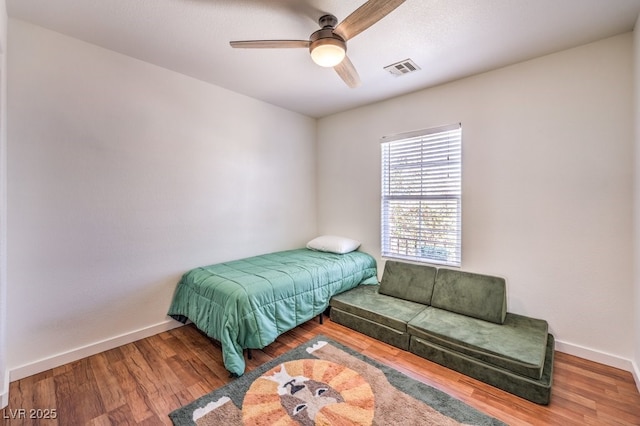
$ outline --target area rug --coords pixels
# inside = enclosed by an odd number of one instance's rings
[[[391,368],[373,360],[323,336],[318,336],[310,341],[251,371],[230,383],[169,414],[175,426],[193,425],[387,425],[504,425],[498,420],[488,416],[443,392],[415,380]]]

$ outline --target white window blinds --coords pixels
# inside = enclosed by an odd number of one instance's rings
[[[382,138],[382,221],[381,225],[382,243],[382,256],[454,266],[461,266],[461,126],[457,124],[427,130]]]

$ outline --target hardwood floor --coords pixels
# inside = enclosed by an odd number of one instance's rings
[[[184,326],[11,383],[9,406],[2,411],[3,425],[156,425],[171,424],[167,413],[233,380],[223,366],[219,344],[208,339],[191,326]],[[512,425],[640,425],[640,396],[630,373],[565,354],[556,352],[552,399],[550,406],[541,406],[527,401],[406,352],[382,343],[325,319],[324,325],[312,320],[283,335],[263,350],[253,350],[253,359],[248,361],[249,370],[320,334],[327,336],[451,395],[486,413]]]

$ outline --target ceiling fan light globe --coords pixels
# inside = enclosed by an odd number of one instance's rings
[[[344,47],[340,43],[330,39],[322,39],[314,43],[310,46],[310,50],[312,59],[317,65],[324,67],[333,67],[341,63],[346,54]]]

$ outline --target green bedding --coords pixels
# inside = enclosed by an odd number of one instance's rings
[[[243,375],[245,367],[243,349],[260,349],[272,343],[279,335],[320,314],[328,307],[329,299],[334,295],[351,289],[362,283],[376,283],[376,260],[368,254],[357,251],[345,254],[338,254],[301,249],[268,254],[197,268],[185,273],[179,282],[168,314],[184,323],[188,319],[209,336],[221,342],[225,368],[235,375]]]

